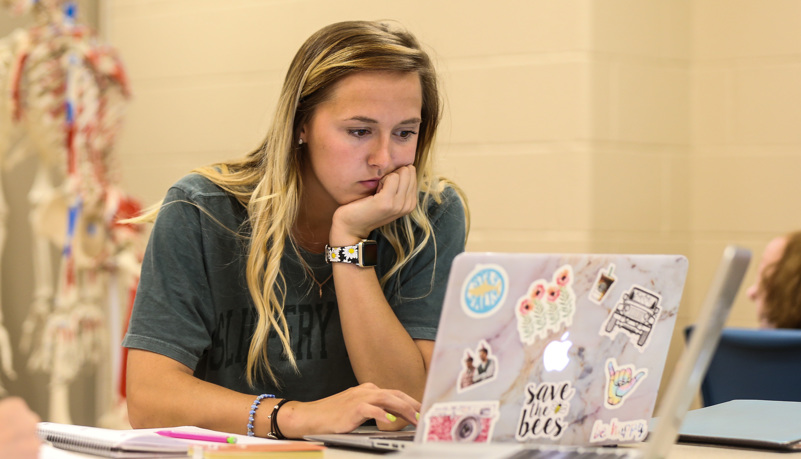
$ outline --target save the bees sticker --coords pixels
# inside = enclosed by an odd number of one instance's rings
[[[471,273],[467,276],[462,288],[461,302],[463,309],[467,315],[476,318],[482,318],[489,317],[500,309],[506,298],[508,290],[508,275],[501,266],[493,264],[487,265],[477,265]]]

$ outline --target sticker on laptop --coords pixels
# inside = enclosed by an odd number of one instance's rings
[[[639,384],[648,374],[648,369],[635,370],[634,364],[618,366],[617,361],[613,358],[609,358],[606,362],[608,377],[606,384],[606,396],[604,402],[607,409],[615,409],[620,408],[631,393],[637,388]]]
[[[570,401],[576,392],[570,380],[556,383],[551,382],[535,383],[529,383],[526,388],[524,396],[524,401],[515,435],[518,441],[524,441],[539,438],[557,439],[563,434],[569,424],[565,419],[570,409]]]
[[[631,342],[635,344],[640,352],[646,348],[659,317],[660,311],[661,296],[640,286],[634,285],[629,290],[624,292],[607,319],[600,333],[612,339],[620,332],[627,334]]]
[[[460,373],[457,386],[457,392],[461,392],[494,380],[497,374],[497,359],[492,353],[491,347],[486,341],[481,340],[475,351],[465,350],[462,365],[462,370]]]
[[[462,288],[461,302],[463,309],[467,315],[476,318],[483,318],[491,316],[499,310],[506,298],[508,290],[508,276],[505,270],[499,265],[492,264],[488,265],[477,265],[467,277]]]
[[[605,423],[601,420],[596,420],[593,425],[590,440],[591,443],[610,441],[629,442],[636,442],[643,441],[648,433],[648,423],[645,419],[640,419],[629,421],[620,421],[616,418],[612,418],[609,424]]]
[[[597,304],[601,304],[601,303],[611,289],[616,280],[614,274],[615,264],[610,264],[605,271],[603,270],[599,271],[595,281],[588,295],[591,301]]]
[[[574,277],[572,267],[567,264],[555,270],[552,281],[548,282],[544,279],[535,280],[529,287],[527,294],[518,299],[515,312],[521,341],[526,344],[532,344],[537,338],[541,339],[545,337],[549,330],[556,332],[572,324],[575,308],[576,297],[572,287]]]
[[[499,417],[499,401],[475,401],[473,402],[458,402],[436,403],[429,409],[424,418],[425,428],[423,442],[453,442],[488,443],[491,439],[495,424]]]

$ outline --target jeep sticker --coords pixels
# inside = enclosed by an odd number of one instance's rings
[[[654,327],[659,319],[661,296],[640,286],[635,285],[622,294],[600,331],[600,335],[614,339],[619,332],[627,334],[631,342],[635,344],[641,353],[647,346]]]

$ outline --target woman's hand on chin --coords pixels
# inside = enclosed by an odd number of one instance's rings
[[[375,194],[352,202],[339,207],[334,215],[330,236],[330,244],[335,245],[352,244],[366,238],[372,230],[398,219],[412,212],[418,203],[418,190],[416,172],[414,165],[406,165],[399,168],[382,178]]]

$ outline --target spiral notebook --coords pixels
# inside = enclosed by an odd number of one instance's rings
[[[61,449],[113,458],[187,457],[190,443],[184,440],[167,437],[156,434],[157,429],[116,430],[55,423],[43,422],[38,424],[37,433],[42,440],[50,443],[54,446]]]
[[[38,437],[56,448],[110,458],[150,458],[187,457],[192,446],[213,446],[211,442],[168,437],[157,434],[160,429],[146,429],[118,430],[45,422],[40,422],[37,428]],[[222,435],[235,437],[238,444],[242,444],[289,443],[239,435],[228,434],[195,427],[184,426],[170,429],[171,431],[197,435]]]

